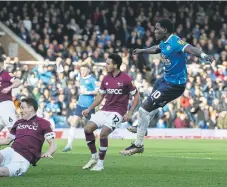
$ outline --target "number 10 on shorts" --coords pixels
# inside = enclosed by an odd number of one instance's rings
[[[152,97],[156,99],[157,99],[161,96],[161,92],[157,90],[155,92],[151,94],[151,98]]]

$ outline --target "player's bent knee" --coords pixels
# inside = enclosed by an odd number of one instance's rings
[[[155,102],[153,98],[151,97],[149,98],[143,103],[141,107],[145,110],[145,111],[150,112],[158,107],[155,105]]]
[[[100,139],[103,139],[108,138],[109,134],[113,131],[112,130],[111,128],[107,127],[104,126],[102,129],[101,133],[100,134]]]
[[[86,133],[91,133],[97,129],[97,125],[96,124],[92,122],[88,122],[86,126],[85,124],[84,131]]]
[[[91,129],[87,124],[84,128],[84,133],[91,133]]]

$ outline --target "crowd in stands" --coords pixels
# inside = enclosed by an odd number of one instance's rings
[[[185,92],[182,97],[165,106],[151,123],[149,127],[166,128],[227,128],[227,22],[227,4],[223,2],[120,2],[64,2],[11,2],[2,2],[0,14],[0,19],[13,31],[48,61],[62,61],[64,65],[64,73],[56,73],[55,65],[37,65],[32,69],[27,65],[21,64],[18,58],[14,58],[15,63],[8,67],[9,71],[23,80],[23,86],[19,89],[14,91],[14,98],[16,102],[21,96],[33,95],[39,102],[39,114],[51,120],[56,127],[67,127],[67,119],[74,113],[79,91],[79,65],[84,61],[90,64],[93,74],[97,80],[98,85],[106,73],[104,68],[99,65],[107,59],[109,53],[117,52],[123,57],[123,63],[121,70],[127,72],[134,79],[141,96],[141,101],[148,96],[156,79],[163,75],[163,66],[158,55],[144,55],[144,59],[150,63],[151,71],[145,71],[137,56],[133,56],[131,52],[136,48],[147,48],[157,44],[153,35],[154,28],[156,21],[163,17],[168,17],[173,21],[175,28],[175,33],[184,40],[199,48],[209,55],[214,55],[218,72],[213,72],[210,66],[196,57],[188,56],[188,81]],[[136,125],[138,118],[138,112],[134,113],[131,124]]]

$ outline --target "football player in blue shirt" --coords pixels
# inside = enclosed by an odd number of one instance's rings
[[[187,53],[202,58],[203,60],[212,62],[215,59],[211,56],[209,56],[200,50],[187,43],[183,41],[177,36],[173,34],[173,22],[169,19],[165,18],[160,20],[156,24],[154,33],[156,40],[160,40],[160,44],[146,49],[136,49],[133,51],[133,55],[146,53],[151,54],[161,54],[161,60],[164,64],[164,76],[157,80],[155,84],[152,92],[149,97],[142,105],[139,109],[140,116],[138,125],[134,132],[138,132],[137,133],[136,141],[132,145],[121,151],[121,154],[126,155],[132,155],[136,153],[141,153],[144,151],[143,140],[150,122],[154,117],[157,112],[159,107],[164,107],[168,103],[174,100],[182,95],[185,89],[186,84],[187,80],[187,70],[186,66],[187,58]]]
[[[68,142],[66,146],[63,151],[63,152],[67,152],[71,150],[72,150],[72,143],[75,136],[76,128],[80,121],[82,117],[82,111],[86,109],[93,103],[95,96],[97,92],[96,79],[91,75],[90,74],[90,70],[88,66],[86,65],[82,65],[80,68],[80,75],[81,75],[79,83],[80,83],[79,97],[75,111],[74,115],[70,121],[71,121],[71,126],[69,132]],[[93,112],[94,114],[94,110],[92,111],[87,116],[88,120]]]

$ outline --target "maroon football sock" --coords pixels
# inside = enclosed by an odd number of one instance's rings
[[[100,143],[99,156],[100,160],[104,160],[108,146],[108,138],[103,138],[105,139],[100,139]]]
[[[89,148],[91,152],[91,154],[97,153],[95,142],[95,138],[94,133],[85,133],[86,141]]]

